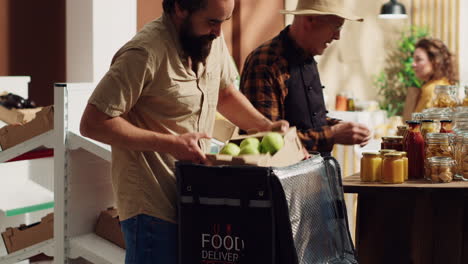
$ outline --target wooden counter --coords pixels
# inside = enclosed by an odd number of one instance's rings
[[[406,182],[402,184],[383,184],[361,183],[359,179],[359,173],[343,179],[344,191],[348,193],[358,193],[358,203],[356,233],[356,239],[355,243],[360,264],[464,264],[468,264],[468,182],[455,182],[440,184],[432,184],[423,180]]]

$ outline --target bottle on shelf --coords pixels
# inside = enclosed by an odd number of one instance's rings
[[[410,164],[408,171],[408,179],[420,179],[424,178],[424,140],[420,131],[421,123],[418,121],[407,121],[409,128],[408,133],[405,144],[407,149],[406,150],[409,164]]]

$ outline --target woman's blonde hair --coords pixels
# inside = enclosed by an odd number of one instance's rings
[[[420,48],[424,50],[427,54],[429,59],[432,64],[433,72],[429,80],[435,80],[440,79],[444,77],[448,79],[451,84],[456,84],[458,81],[458,73],[456,59],[454,55],[450,52],[445,44],[441,40],[434,38],[424,38],[419,40],[416,44],[416,48]]]

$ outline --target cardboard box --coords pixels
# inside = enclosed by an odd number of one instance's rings
[[[34,137],[53,129],[54,110],[53,106],[47,106],[49,107],[44,107],[41,111],[37,112],[36,117],[31,121],[22,125],[10,125],[0,128],[0,146],[1,150],[5,150],[23,142]]]
[[[123,233],[122,233],[119,219],[117,209],[111,207],[106,210],[102,211],[99,216],[97,223],[95,227],[95,233],[99,236],[115,244],[124,249],[125,249],[125,245]]]
[[[33,245],[53,238],[53,213],[50,213],[41,219],[41,222],[35,223],[27,226],[23,224],[16,228],[8,227],[2,235],[8,254],[28,247]]]
[[[234,156],[218,154],[206,154],[208,160],[211,165],[250,165],[266,167],[269,166],[279,167],[288,166],[299,162],[305,158],[301,142],[297,135],[296,127],[291,127],[286,133],[282,133],[284,140],[284,146],[277,152],[273,155],[267,154]],[[267,132],[262,132],[250,135],[237,136],[228,141],[239,145],[243,139],[251,137],[257,137],[260,141]]]
[[[222,118],[217,118],[215,121],[212,137],[217,140],[223,142],[225,142],[229,140],[234,137],[238,136],[238,128],[232,123],[226,119]]]
[[[8,109],[2,106],[0,106],[0,120],[8,124],[24,124],[31,121],[35,118],[37,112],[42,111],[42,107],[27,109]]]

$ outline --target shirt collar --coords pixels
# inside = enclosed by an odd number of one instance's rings
[[[294,39],[291,38],[289,34],[290,26],[287,26],[286,28],[282,30],[280,34],[280,38],[282,41],[284,47],[284,51],[286,58],[287,56],[288,61],[299,64],[305,64],[316,63],[316,62],[313,56],[300,47],[299,46]]]

